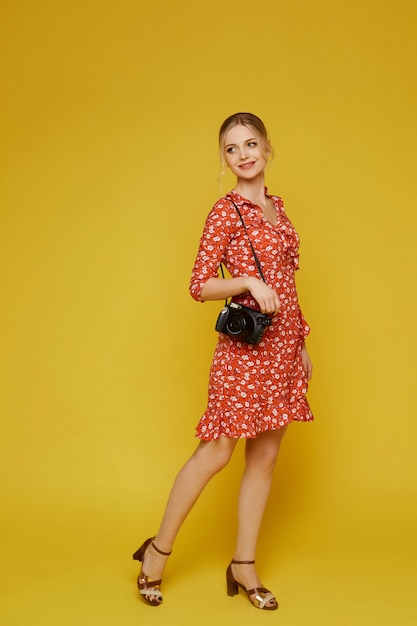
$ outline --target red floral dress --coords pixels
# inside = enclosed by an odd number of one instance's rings
[[[271,196],[277,210],[277,225],[273,224],[264,217],[261,209],[233,191],[216,202],[207,218],[191,278],[190,293],[198,301],[203,287],[209,278],[218,276],[219,263],[224,263],[232,277],[253,276],[260,278],[247,236],[232,201],[238,205],[267,282],[280,296],[281,310],[266,331],[261,342],[255,345],[240,342],[220,333],[210,372],[207,409],[196,427],[196,436],[204,440],[214,440],[222,435],[234,438],[253,438],[265,431],[278,429],[294,420],[311,421],[313,417],[305,396],[308,386],[301,356],[302,345],[310,330],[300,310],[295,283],[295,271],[298,267],[299,236],[285,213],[282,198]],[[255,308],[259,308],[251,293],[247,292],[232,299],[237,302]]]

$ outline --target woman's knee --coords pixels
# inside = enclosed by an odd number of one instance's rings
[[[266,475],[270,475],[274,470],[276,463],[277,455],[277,451],[273,449],[266,449],[263,454],[251,455],[246,457],[246,465],[254,468],[258,471],[262,472]]]
[[[275,431],[264,433],[256,439],[248,440],[246,444],[246,465],[253,465],[258,469],[268,474],[274,470],[282,439],[285,433],[285,429],[280,429],[280,431]]]
[[[222,438],[215,441],[207,442],[201,442],[196,450],[195,455],[201,459],[208,469],[210,469],[213,474],[222,470],[228,463],[233,453],[237,441],[222,437]]]

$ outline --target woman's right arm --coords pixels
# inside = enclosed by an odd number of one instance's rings
[[[261,280],[252,276],[244,276],[225,279],[218,277],[218,270],[220,263],[224,261],[224,254],[234,235],[236,228],[236,212],[231,204],[220,200],[213,208],[206,220],[190,282],[190,292],[194,299],[201,301],[210,300],[220,300],[239,295],[246,292],[250,292],[252,296],[257,302],[262,312],[272,314],[278,312],[280,305],[278,294]]]
[[[280,302],[278,294],[266,284],[262,281],[255,277],[248,276],[227,279],[210,277],[202,288],[200,296],[200,301],[220,300],[239,295],[245,292],[250,292],[253,298],[257,301],[262,313],[277,314],[280,308]]]

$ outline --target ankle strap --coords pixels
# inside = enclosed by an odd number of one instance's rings
[[[152,541],[152,545],[155,550],[162,555],[169,556],[172,552],[173,551],[167,552],[165,552],[159,549],[156,545],[154,541]]]
[[[249,561],[239,561],[232,559],[231,563],[234,564],[254,564],[255,562],[255,560]]]

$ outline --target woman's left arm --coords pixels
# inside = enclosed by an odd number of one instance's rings
[[[301,350],[301,354],[304,368],[306,373],[307,381],[310,381],[312,377],[312,373],[313,369],[312,363],[308,354],[305,342],[303,342]]]

